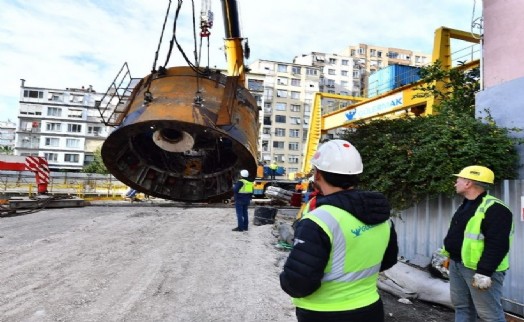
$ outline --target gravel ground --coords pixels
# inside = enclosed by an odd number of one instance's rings
[[[27,215],[0,218],[0,321],[254,321],[296,322],[291,299],[279,288],[278,275],[288,253],[275,247],[277,241],[272,225],[252,226],[248,232],[239,233],[230,231],[237,223],[232,207],[207,208],[164,207],[135,204],[131,206],[91,206],[79,208],[49,209]],[[383,293],[387,321],[451,321],[454,314],[448,309],[422,302],[402,304],[392,295]],[[250,209],[250,219],[255,210]]]

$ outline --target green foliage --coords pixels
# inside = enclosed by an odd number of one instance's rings
[[[420,92],[413,97],[434,97],[436,101],[441,101],[433,107],[440,112],[450,111],[468,114],[474,117],[475,111],[475,93],[479,91],[480,87],[479,81],[480,75],[480,69],[477,67],[464,71],[460,68],[456,68],[449,70],[442,70],[441,63],[438,61],[433,64],[421,68],[419,74],[424,85],[417,87]]]
[[[516,178],[519,158],[515,146],[516,141],[509,136],[510,129],[500,128],[490,119],[484,122],[471,116],[474,109],[474,92],[477,86],[471,83],[473,74],[463,76],[442,72],[438,66],[430,66],[427,77],[438,79],[441,77],[455,79],[446,88],[447,94],[430,85],[425,91],[426,94],[439,96],[442,101],[438,107],[440,113],[432,116],[371,121],[367,123],[360,123],[356,129],[346,131],[344,138],[356,146],[362,156],[364,164],[364,172],[361,176],[361,187],[382,192],[387,196],[393,208],[397,210],[405,209],[428,197],[434,197],[440,194],[453,194],[455,177],[451,174],[458,173],[464,166],[475,165],[484,165],[493,170],[497,180]]]
[[[82,172],[87,173],[110,174],[109,173],[103,161],[101,155],[101,148],[97,148],[94,153],[94,161],[87,165],[82,169]]]
[[[4,145],[0,146],[0,154],[12,155],[14,154],[14,150],[13,147],[7,145]]]

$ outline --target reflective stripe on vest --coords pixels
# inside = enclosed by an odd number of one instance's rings
[[[253,193],[254,190],[253,186],[253,182],[251,182],[249,181],[244,179],[240,179],[240,180],[243,184],[241,188],[239,189],[239,193],[244,193],[246,194]]]
[[[350,310],[366,306],[376,302],[379,298],[376,284],[382,259],[389,240],[390,230],[389,224],[385,222],[377,225],[366,225],[351,214],[341,209],[331,206],[322,206],[304,215],[304,219],[310,219],[320,226],[329,237],[332,247],[329,259],[325,269],[320,288],[313,293],[306,297],[293,299],[295,306],[317,311],[335,311]]]
[[[483,253],[485,236],[481,233],[481,225],[487,211],[493,204],[498,203],[509,209],[501,200],[490,195],[486,195],[483,199],[481,203],[477,208],[476,212],[468,222],[465,229],[464,235],[464,239],[461,251],[461,255],[464,266],[475,270],[477,269],[477,265]],[[509,267],[509,251],[496,269],[496,271],[506,271]],[[512,223],[509,239],[510,245],[512,243],[514,231],[514,224]]]

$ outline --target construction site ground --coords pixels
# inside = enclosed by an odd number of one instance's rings
[[[22,215],[0,218],[0,321],[226,321],[230,322],[261,321],[289,322],[296,321],[294,309],[289,297],[280,289],[278,276],[288,253],[285,249],[277,248],[277,233],[273,225],[251,226],[248,232],[231,232],[236,225],[235,209],[228,205],[208,206],[183,205],[166,202],[113,202],[93,202],[91,207],[48,209]],[[381,291],[385,305],[386,321],[453,321],[453,313],[450,309],[416,300],[408,304],[401,303],[397,297]],[[277,221],[292,221],[294,209],[277,213]],[[252,223],[254,211],[251,207],[249,214]]]

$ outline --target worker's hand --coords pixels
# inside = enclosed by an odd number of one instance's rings
[[[480,290],[484,290],[488,289],[491,285],[491,277],[476,273],[473,277],[473,279],[472,286],[479,289]]]

